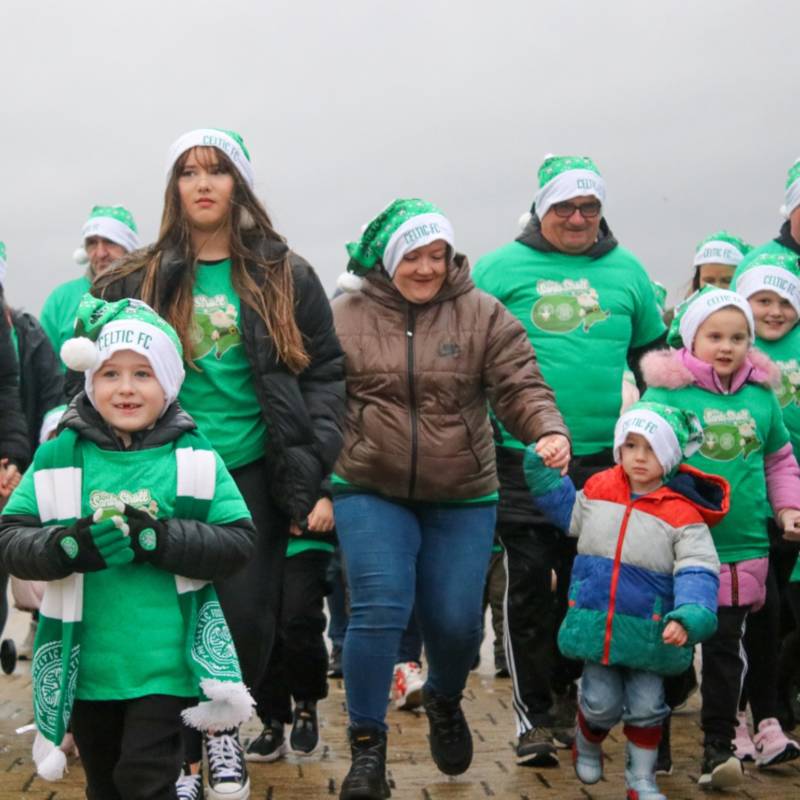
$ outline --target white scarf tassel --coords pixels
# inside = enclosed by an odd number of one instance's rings
[[[203,693],[209,699],[182,711],[182,718],[187,725],[198,730],[224,730],[236,727],[250,719],[255,702],[244,684],[240,682],[222,681],[210,677],[200,681],[200,687]]]
[[[58,747],[37,732],[33,745],[33,759],[37,769],[37,774],[44,779],[50,781],[56,781],[62,779],[67,769],[67,763],[66,754]]]

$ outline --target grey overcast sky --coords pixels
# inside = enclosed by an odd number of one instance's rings
[[[723,226],[757,244],[776,235],[787,169],[800,153],[800,58],[797,45],[800,4],[795,0],[710,0],[523,2],[460,0],[375,1],[139,0],[135,2],[1,0],[0,115],[3,132],[3,191],[0,197],[0,236],[8,250],[7,298],[37,314],[50,288],[81,273],[71,257],[89,209],[96,203],[123,203],[135,214],[143,242],[153,241],[163,200],[165,154],[172,140],[190,128],[210,126],[236,129],[246,138],[256,173],[257,191],[291,246],[313,263],[329,291],[346,263],[343,242],[359,234],[360,226],[395,196],[422,196],[439,204],[454,223],[458,248],[475,259],[517,235],[517,219],[531,204],[541,157],[548,152],[591,155],[608,182],[607,218],[618,237],[675,296],[688,279],[695,243]]]

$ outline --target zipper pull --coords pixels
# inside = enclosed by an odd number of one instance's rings
[[[409,338],[412,338],[413,336],[413,331],[409,330],[407,330],[406,333]]]

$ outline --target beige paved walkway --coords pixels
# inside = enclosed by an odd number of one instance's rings
[[[593,787],[583,787],[575,778],[565,752],[560,769],[542,770],[515,767],[513,757],[513,731],[509,680],[495,680],[488,670],[491,660],[490,649],[484,646],[486,669],[471,676],[464,706],[473,731],[476,752],[472,768],[463,776],[451,780],[437,772],[427,750],[427,721],[417,713],[397,712],[390,713],[389,769],[394,800],[477,800],[481,798],[508,798],[512,800],[575,798],[585,800],[625,797],[622,758],[624,742],[621,732],[613,734],[607,748],[607,779]],[[320,755],[302,760],[293,758],[270,765],[252,765],[253,800],[336,797],[349,761],[345,741],[345,711],[342,681],[333,681],[329,698],[321,706],[324,747]],[[36,778],[28,753],[32,735],[15,735],[14,729],[31,721],[29,669],[23,661],[13,676],[0,676],[0,800],[24,799],[77,800],[83,797],[80,763],[73,764],[66,779],[54,785]],[[676,768],[672,776],[660,779],[662,790],[671,798],[708,797],[695,787],[701,741],[695,702],[694,709],[676,717],[673,736]],[[800,798],[800,766],[789,765],[766,774],[748,767],[746,780],[742,789],[720,797],[763,798]],[[15,614],[8,628],[21,638],[23,620]],[[254,735],[258,728],[252,724],[245,729],[245,735]]]

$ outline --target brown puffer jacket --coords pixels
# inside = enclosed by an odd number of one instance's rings
[[[467,500],[486,496],[498,489],[492,431],[487,412],[489,401],[498,417],[517,439],[528,444],[549,433],[569,435],[549,386],[545,383],[522,325],[497,300],[474,287],[466,258],[458,254],[450,266],[446,282],[434,300],[420,305],[407,302],[383,272],[368,275],[360,291],[338,297],[332,304],[336,331],[345,353],[347,398],[344,445],[333,471],[354,485],[391,497],[427,501]]]

